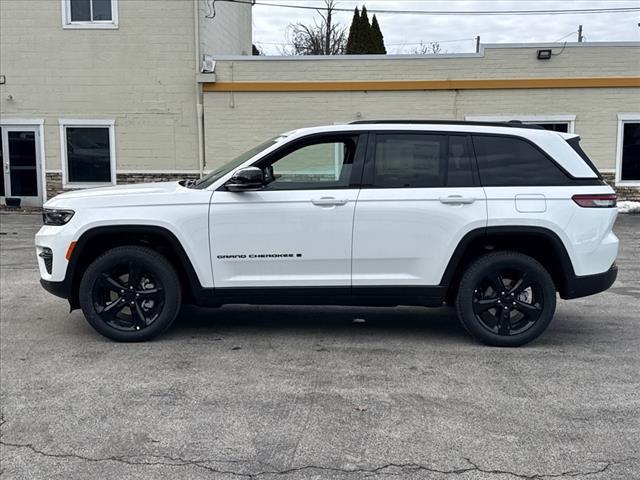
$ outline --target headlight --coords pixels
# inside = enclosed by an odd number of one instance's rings
[[[51,225],[60,226],[65,224],[69,222],[73,216],[75,212],[71,210],[45,209],[43,211],[43,221],[45,225]]]

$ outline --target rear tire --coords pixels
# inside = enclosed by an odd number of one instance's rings
[[[456,300],[456,309],[458,317],[465,328],[474,338],[488,345],[507,347],[517,347],[531,342],[543,333],[553,318],[556,305],[556,290],[553,280],[545,268],[536,259],[517,252],[502,251],[484,255],[472,263],[463,274],[460,282]]]
[[[149,248],[137,246],[124,246],[109,250],[91,263],[81,279],[79,290],[80,305],[87,320],[94,329],[104,336],[113,340],[128,342],[146,341],[164,332],[174,321],[181,307],[181,288],[179,279],[174,269],[167,259],[157,252]]]

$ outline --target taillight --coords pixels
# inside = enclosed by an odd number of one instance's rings
[[[573,201],[581,207],[588,208],[612,208],[616,206],[617,197],[616,194],[577,194],[572,197]]]

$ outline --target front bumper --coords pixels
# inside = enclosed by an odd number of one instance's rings
[[[66,299],[71,299],[71,294],[72,292],[70,282],[65,281],[59,282],[40,279],[40,282],[43,288],[48,292],[58,297]]]
[[[602,273],[582,276],[577,276],[573,275],[568,279],[564,293],[561,297],[564,299],[570,299],[583,297],[595,294],[606,290],[616,281],[618,269],[615,263],[608,270]]]

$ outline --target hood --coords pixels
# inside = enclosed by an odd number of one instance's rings
[[[179,203],[197,192],[202,194],[207,191],[188,189],[176,181],[166,182],[142,184],[132,184],[76,190],[63,193],[51,199],[44,204],[44,208],[72,208],[95,207],[130,206],[172,204]],[[210,197],[212,192],[207,192]]]

